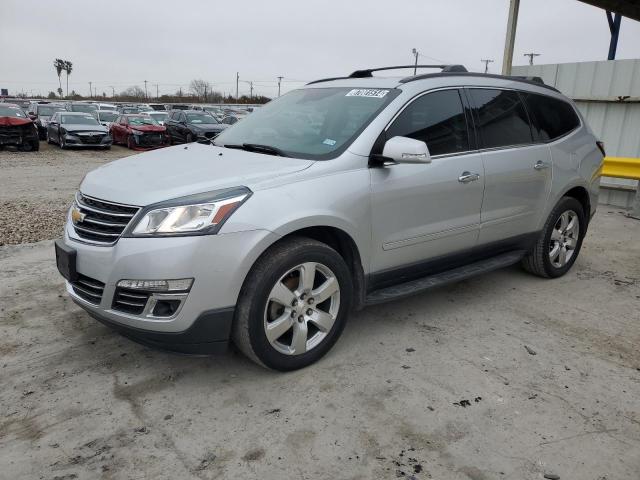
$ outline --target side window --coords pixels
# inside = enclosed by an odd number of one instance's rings
[[[469,150],[469,137],[466,119],[460,95],[458,90],[444,90],[423,95],[408,105],[390,126],[386,134],[387,139],[397,136],[403,136],[423,141],[427,144],[431,155],[439,155],[465,151]]]
[[[538,141],[551,141],[564,135],[577,128],[580,124],[579,118],[571,105],[564,101],[543,95],[528,93],[522,93],[527,108],[532,121],[534,135]]]
[[[492,148],[526,144],[533,143],[531,128],[526,111],[517,92],[495,89],[478,89],[472,88],[468,90],[475,114],[476,124],[482,148]]]

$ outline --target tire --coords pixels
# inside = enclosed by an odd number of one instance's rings
[[[245,280],[239,296],[232,332],[233,342],[246,356],[257,363],[274,370],[289,371],[305,367],[319,360],[336,342],[345,326],[352,299],[352,280],[350,272],[342,257],[335,250],[323,243],[303,237],[295,237],[285,240],[268,249],[256,262]],[[283,326],[274,330],[269,339],[267,335],[267,324]],[[277,296],[292,301],[288,305],[275,300],[274,292],[278,292]],[[305,272],[316,272],[307,278],[315,280],[305,282],[301,280]],[[316,303],[310,292],[315,292],[316,298],[320,295],[327,298]]]
[[[557,278],[567,273],[578,257],[587,228],[587,222],[583,207],[579,201],[571,197],[563,197],[554,208],[549,215],[540,236],[531,250],[522,260],[522,265],[525,270],[535,275],[545,278]],[[562,254],[563,246],[566,253],[563,260]],[[570,222],[577,221],[577,225]]]
[[[33,152],[39,151],[40,145],[39,141],[38,139],[31,141],[31,151],[35,151]]]
[[[58,136],[58,142],[59,146],[61,149],[65,149],[66,148],[66,144],[64,140],[64,137]]]
[[[49,135],[48,131],[47,129],[46,136],[46,140],[47,144],[51,144],[53,143],[50,138]]]
[[[192,143],[193,141],[193,135],[190,133],[189,132],[186,136],[185,143]]]
[[[127,143],[127,148],[133,150],[135,147],[135,143],[133,140],[131,135],[128,135],[126,145]]]

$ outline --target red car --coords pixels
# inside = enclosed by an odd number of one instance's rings
[[[151,117],[138,114],[122,114],[110,125],[110,133],[113,139],[114,144],[122,144],[131,149],[146,149],[159,148],[168,145],[168,139],[165,127],[161,125]]]

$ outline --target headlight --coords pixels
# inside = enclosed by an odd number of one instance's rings
[[[217,233],[223,224],[240,205],[249,198],[252,192],[244,186],[208,195],[197,195],[165,203],[150,207],[137,223],[131,232],[131,236],[156,236],[202,234],[212,234]],[[210,197],[205,201],[197,201],[206,196]]]
[[[145,133],[144,131],[132,129],[132,133],[135,135],[141,135]]]

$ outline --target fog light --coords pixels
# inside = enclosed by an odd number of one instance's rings
[[[193,278],[187,278],[185,279],[163,280],[122,280],[118,282],[117,286],[123,288],[138,290],[142,290],[154,292],[166,292],[189,291],[193,282]]]
[[[157,317],[169,317],[175,314],[180,306],[181,300],[157,300],[154,308],[152,314]]]

